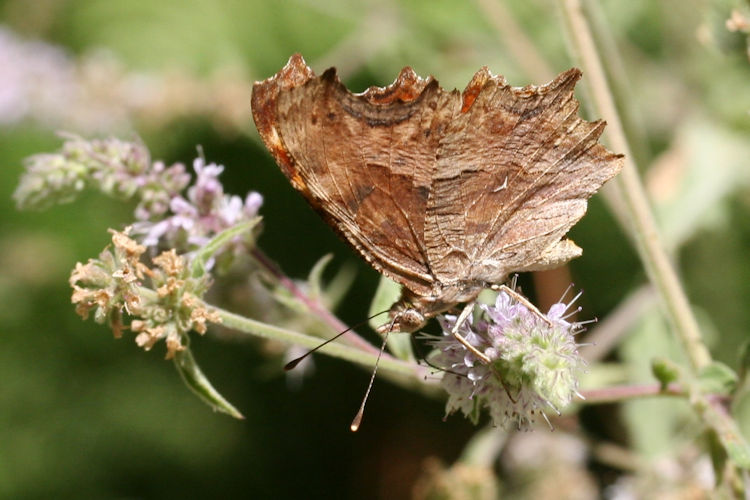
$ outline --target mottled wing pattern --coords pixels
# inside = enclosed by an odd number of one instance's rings
[[[575,68],[565,72],[545,86],[513,88],[483,67],[463,92],[446,92],[432,79],[422,79],[406,67],[392,85],[352,95],[340,82],[333,68],[317,78],[298,54],[275,76],[253,86],[253,113],[260,135],[286,176],[311,204],[370,264],[436,306],[428,314],[476,293],[483,284],[503,282],[509,273],[558,265],[580,254],[580,249],[563,236],[585,214],[587,199],[622,167],[622,157],[611,153],[597,143],[605,122],[586,122],[577,116],[578,104],[572,93],[581,73]]]
[[[547,85],[539,87],[511,88],[501,77],[494,77],[485,68],[479,71],[464,92],[463,110],[451,120],[440,142],[436,157],[437,165],[432,183],[425,224],[428,257],[437,279],[446,284],[457,281],[495,283],[503,282],[509,273],[546,267],[550,264],[561,264],[580,253],[572,242],[560,240],[585,212],[588,198],[621,169],[622,157],[613,154],[597,143],[605,122],[587,122],[577,116],[578,104],[573,95],[574,85],[581,75],[577,69],[567,70]],[[456,268],[465,270],[457,275]]]
[[[254,89],[253,108],[261,135],[287,176],[329,223],[373,266],[420,295],[429,295],[435,279],[426,250],[424,220],[435,161],[434,156],[441,135],[434,130],[449,121],[453,113],[449,100],[456,104],[458,100],[440,89],[436,81],[419,79],[410,69],[405,69],[393,85],[384,89],[373,88],[360,95],[353,95],[340,83],[333,69],[316,78],[308,77],[287,86],[284,82],[303,72],[304,61],[293,57],[285,69],[273,78],[257,84]]]

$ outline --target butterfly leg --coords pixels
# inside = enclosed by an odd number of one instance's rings
[[[552,327],[552,323],[548,317],[544,314],[524,296],[512,288],[505,285],[497,285],[492,287],[493,290],[504,292],[512,298],[527,308],[533,314]]]
[[[461,326],[468,318],[473,311],[474,306],[474,302],[469,302],[464,308],[458,317],[451,331],[451,335],[462,344],[471,352],[486,364],[490,364],[491,360],[474,346],[464,337],[458,332]]]
[[[454,337],[483,362],[488,365],[493,373],[501,383],[509,399],[515,404],[516,400],[512,395],[510,389],[490,358],[478,350],[466,340],[463,336],[458,333],[458,330],[463,323],[473,311],[474,304],[473,302],[466,305],[457,319],[455,324],[451,332]]]

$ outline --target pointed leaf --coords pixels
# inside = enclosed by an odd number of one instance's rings
[[[326,268],[333,258],[332,254],[329,253],[324,255],[316,262],[308,275],[309,295],[312,298],[320,298],[322,295],[323,286],[322,285],[322,275]]]
[[[216,411],[222,412],[238,419],[244,419],[244,416],[215,389],[204,374],[196,362],[189,348],[177,353],[175,357],[175,366],[182,379],[190,390],[193,392],[202,400]]]
[[[737,374],[729,367],[722,363],[714,361],[700,372],[699,377],[699,382],[702,392],[707,393],[721,394],[728,395],[736,388],[738,379]]]
[[[388,310],[399,299],[401,291],[399,285],[382,275],[378,287],[370,306],[369,317]],[[389,351],[395,356],[400,359],[409,360],[413,360],[414,357],[410,335],[395,334],[398,332],[391,332],[387,340]],[[376,329],[385,323],[390,319],[384,314],[370,319],[369,323],[372,328]]]
[[[192,275],[195,277],[205,274],[205,267],[207,262],[225,245],[230,241],[241,234],[249,231],[259,224],[263,217],[258,216],[246,222],[241,223],[224,230],[215,236],[205,245],[197,251],[192,261]]]

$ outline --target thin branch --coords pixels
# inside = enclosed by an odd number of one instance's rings
[[[281,328],[248,318],[205,303],[206,308],[216,311],[221,318],[221,325],[239,332],[274,340],[289,344],[293,344],[312,349],[320,344],[320,338]],[[431,377],[429,369],[415,363],[398,360],[384,352],[380,360],[380,372],[384,377],[401,386],[417,390],[429,394],[436,388],[437,379]],[[320,353],[356,363],[369,368],[373,367],[377,358],[377,353],[365,352],[357,348],[336,343],[331,343],[320,349]],[[156,293],[147,289],[146,293]]]
[[[560,0],[561,9],[566,23],[573,51],[580,61],[586,75],[585,82],[588,86],[596,114],[607,120],[608,126],[606,131],[614,151],[626,154],[625,166],[613,185],[618,187],[631,220],[637,249],[649,277],[659,293],[666,310],[667,316],[687,354],[695,372],[711,363],[710,353],[702,341],[698,325],[676,272],[664,248],[629,146],[625,136],[620,118],[606,80],[604,71],[579,0]]]
[[[493,27],[502,41],[513,56],[515,61],[526,75],[533,81],[540,82],[549,81],[554,77],[555,73],[544,57],[540,53],[535,45],[516,21],[515,17],[504,4],[504,0],[477,0],[478,6],[487,20]]]
[[[616,386],[585,391],[580,391],[584,399],[583,404],[601,404],[619,402],[624,400],[648,397],[665,396],[687,396],[687,392],[678,384],[668,384],[667,388],[662,388],[660,384],[646,384],[640,385]]]
[[[350,328],[334,315],[318,300],[312,298],[303,291],[293,280],[286,276],[280,268],[256,246],[251,252],[251,254],[261,266],[269,272],[279,281],[280,285],[289,291],[293,296],[307,307],[310,312],[319,318],[331,328],[334,332],[341,332]],[[352,330],[350,330],[342,341],[366,352],[377,355],[378,349]],[[384,352],[384,357],[389,358],[393,358],[388,354]],[[320,338],[316,342],[320,344]]]
[[[585,336],[585,344],[580,347],[579,354],[589,363],[602,360],[612,351],[637,320],[641,318],[644,311],[653,305],[656,298],[656,293],[651,285],[642,285],[628,296],[594,328]]]

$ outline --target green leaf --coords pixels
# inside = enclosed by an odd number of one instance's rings
[[[382,275],[370,306],[369,313],[370,319],[369,324],[375,330],[389,320],[388,316],[380,315],[373,317],[374,315],[390,310],[391,306],[399,299],[401,292],[400,286],[397,283]],[[393,332],[389,335],[388,342],[388,347],[391,353],[399,359],[410,360],[415,359],[413,353],[411,340],[409,335],[394,334]]]
[[[351,287],[355,280],[358,267],[352,262],[348,262],[341,266],[335,275],[327,284],[325,290],[325,297],[330,309],[334,309],[346,295],[350,291]]]
[[[226,244],[233,239],[243,233],[248,232],[260,223],[263,217],[257,216],[249,221],[241,223],[224,230],[215,236],[205,245],[197,251],[191,265],[191,272],[193,277],[198,277],[205,274],[205,267],[210,258]]]
[[[702,413],[706,423],[715,432],[716,436],[729,457],[737,466],[746,469],[750,469],[750,447],[740,432],[735,421],[727,414],[723,410],[717,410],[712,404],[706,404],[706,411]]]
[[[726,395],[731,393],[737,386],[738,378],[736,373],[728,366],[720,362],[714,361],[700,372],[698,379],[701,391],[705,393],[723,394]]]
[[[401,293],[401,289],[399,285],[385,276],[381,276],[379,283],[369,309],[368,317],[376,314],[385,312],[390,310],[391,306],[398,301]],[[387,321],[382,318],[388,318],[385,316],[379,316],[372,318],[369,322],[370,326],[375,330]]]
[[[719,435],[720,439],[724,446],[729,456],[736,465],[744,469],[750,469],[750,448],[745,440],[737,434],[732,434],[730,435]]]
[[[189,389],[214,410],[227,414],[237,419],[244,419],[244,416],[215,389],[204,374],[196,362],[189,348],[177,353],[175,357],[175,366],[182,379]]]
[[[332,279],[324,286],[322,275],[326,268],[333,258],[333,254],[326,254],[317,261],[311,270],[308,276],[309,296],[322,302],[329,310],[333,310],[336,306],[344,297],[349,290],[354,281],[356,274],[356,266],[350,265],[345,265],[340,268]]]
[[[323,286],[322,285],[322,275],[327,265],[331,262],[333,255],[329,253],[324,255],[315,263],[308,276],[309,292],[309,296],[312,298],[320,298],[322,295]]]

